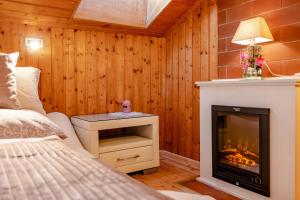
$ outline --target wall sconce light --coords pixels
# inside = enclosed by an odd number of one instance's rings
[[[25,46],[30,49],[33,50],[37,50],[41,48],[43,48],[43,40],[39,38],[25,38]]]

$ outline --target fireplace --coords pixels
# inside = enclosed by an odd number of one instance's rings
[[[213,177],[214,177],[241,187],[269,197],[270,195],[270,189],[269,142],[269,114],[270,110],[266,108],[259,108],[237,107],[213,105],[212,108],[212,155]]]

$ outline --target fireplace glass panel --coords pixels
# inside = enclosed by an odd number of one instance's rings
[[[259,115],[247,115],[235,114],[223,112],[218,112],[217,128],[218,132],[218,156],[220,165],[227,165],[249,171],[259,174],[260,165],[259,152]]]
[[[234,106],[212,105],[212,175],[216,178],[246,189],[250,190],[269,197],[270,195],[270,177],[269,138],[270,108],[240,107]]]

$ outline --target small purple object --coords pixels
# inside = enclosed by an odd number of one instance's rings
[[[128,100],[126,100],[122,102],[122,111],[125,113],[130,113],[131,111],[131,102]]]

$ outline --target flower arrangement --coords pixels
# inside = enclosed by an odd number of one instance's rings
[[[240,55],[241,63],[243,69],[243,73],[244,71],[243,77],[247,79],[261,79],[262,75],[262,66],[264,63],[264,58],[262,58],[261,51],[261,46],[257,45],[251,45],[244,49],[242,50]]]

